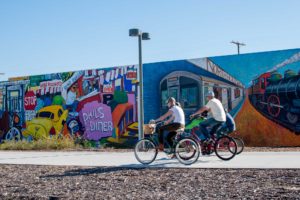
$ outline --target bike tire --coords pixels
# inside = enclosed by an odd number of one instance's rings
[[[236,152],[237,155],[243,152],[244,148],[244,142],[241,138],[235,137],[232,138],[235,140],[235,141],[237,145],[237,154]]]
[[[214,147],[215,154],[218,155],[216,156],[222,160],[226,161],[230,160],[235,157],[235,156],[237,152],[237,145],[234,139],[228,136],[222,136],[216,140]]]
[[[142,164],[146,165],[150,164],[155,160],[158,153],[158,150],[154,142],[148,139],[142,139],[137,142],[134,149],[134,153],[137,160]]]
[[[181,163],[185,165],[190,165],[198,161],[201,151],[198,144],[194,139],[189,138],[185,138],[178,141],[175,148],[175,153],[177,160]]]

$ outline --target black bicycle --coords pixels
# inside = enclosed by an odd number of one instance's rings
[[[168,155],[175,155],[179,162],[185,165],[190,165],[196,162],[200,155],[200,151],[199,147],[197,143],[194,139],[184,137],[185,133],[183,130],[179,130],[176,134],[173,139],[173,145],[171,146],[166,142],[164,142],[164,148],[163,152],[164,152]],[[149,164],[153,162],[156,158],[158,153],[158,148],[159,144],[158,135],[157,131],[159,127],[163,122],[154,123],[152,119],[149,123],[149,126],[152,131],[149,137],[139,140],[136,144],[134,150],[135,156],[138,161],[143,164]]]

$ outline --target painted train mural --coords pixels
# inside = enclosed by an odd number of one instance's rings
[[[186,122],[189,122],[188,116],[202,106],[206,104],[205,93],[210,90],[214,91],[216,96],[235,118],[237,125],[237,134],[244,139],[247,146],[300,146],[299,128],[300,124],[300,77],[299,73],[300,65],[300,49],[291,49],[276,51],[224,56],[210,57],[195,59],[148,63],[143,65],[144,95],[144,124],[167,111],[166,99],[171,96],[175,97],[181,104],[186,115]],[[81,138],[87,141],[94,141],[114,146],[132,147],[137,140],[138,130],[137,109],[138,65],[95,69],[11,78],[7,81],[0,82],[0,140],[38,140],[42,138],[68,137],[73,139]]]
[[[249,97],[253,106],[266,117],[276,122],[293,131],[297,134],[300,134],[300,69],[298,73],[291,70],[285,70],[283,78],[281,74],[275,71],[265,73],[253,80],[253,84],[249,90]]]

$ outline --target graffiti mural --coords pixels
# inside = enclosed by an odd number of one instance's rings
[[[136,104],[137,70],[136,66],[125,66],[120,67],[80,71],[14,78],[6,82],[0,82],[0,109],[1,139],[29,139],[34,140],[61,135],[73,137],[80,136],[87,140],[91,140],[98,141],[103,139],[118,143],[125,142],[131,139],[136,140],[136,136],[137,131],[127,128],[137,122],[137,113]],[[133,136],[125,140],[125,134]]]
[[[226,109],[235,117],[238,129],[238,133],[244,140],[247,145],[254,146],[300,146],[300,73],[300,49],[285,50],[226,56],[209,57],[194,59],[143,64],[144,96],[144,123],[156,118],[167,111],[166,100],[172,95],[182,106],[186,116],[186,124],[190,120],[188,116],[207,103],[204,95],[209,91],[213,91]],[[115,145],[133,146],[137,140],[138,132],[137,105],[138,69],[137,65],[76,71],[12,78],[4,82],[0,82],[0,140],[19,140],[23,139],[36,140],[43,138],[62,136],[72,138],[81,138],[85,140]]]
[[[238,75],[246,86],[247,97],[244,104],[236,118],[237,126],[241,135],[247,143],[253,146],[300,146],[300,106],[299,102],[300,82],[300,49],[292,49],[290,50],[284,50],[258,53],[246,54],[239,56],[228,56],[216,57],[210,58],[216,63],[220,65],[231,74]]]

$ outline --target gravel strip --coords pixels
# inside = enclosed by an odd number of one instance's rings
[[[300,169],[293,170],[289,169],[274,169],[270,170],[256,169],[175,169],[135,169],[108,167],[76,167],[21,165],[1,165],[0,177],[0,199],[123,199],[205,199],[300,199],[299,195],[300,191]]]

